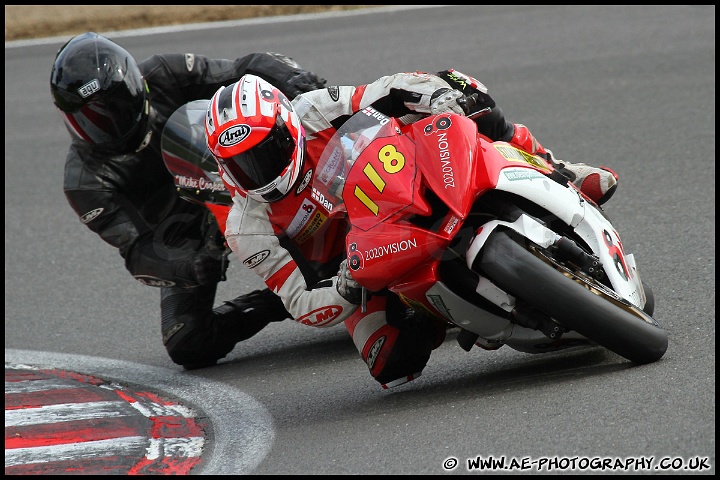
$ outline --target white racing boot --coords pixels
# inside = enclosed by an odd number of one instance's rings
[[[522,124],[513,124],[514,132],[510,143],[533,155],[540,155],[550,162],[556,170],[570,181],[585,195],[598,205],[606,203],[614,193],[617,187],[618,175],[607,167],[594,167],[584,163],[572,163],[555,158],[551,150],[544,148],[535,138],[526,126]]]
[[[549,155],[549,160],[553,165],[555,169],[565,176],[584,194],[598,205],[602,205],[608,201],[616,191],[618,179],[618,175],[613,171],[606,167],[594,167],[584,163],[572,163],[562,160],[556,159],[550,150],[546,148],[546,151]]]

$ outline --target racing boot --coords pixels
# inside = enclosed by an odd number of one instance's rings
[[[550,162],[557,171],[571,182],[584,194],[598,205],[606,203],[616,191],[618,179],[618,175],[607,167],[595,167],[582,163],[572,163],[555,158],[551,150],[545,148],[538,142],[525,125],[519,124],[514,124],[514,133],[510,143],[516,146],[524,151],[533,155],[538,155]]]
[[[547,159],[552,163],[554,168],[558,171],[570,181],[584,194],[592,200],[598,205],[603,205],[612,197],[617,188],[618,176],[614,171],[604,166],[594,167],[584,163],[572,163],[554,158],[551,150],[547,149]]]
[[[345,325],[371,374],[381,385],[383,389],[393,388],[418,378],[428,361],[432,350],[441,344],[445,338],[445,326],[438,325],[429,317],[417,314],[413,310],[397,307],[390,298],[375,295],[368,301],[366,314],[359,309],[345,321]]]
[[[188,370],[212,366],[232,351],[237,343],[252,337],[272,322],[282,321],[290,317],[279,296],[267,289],[253,291],[229,301],[213,309],[211,313],[200,316],[193,313],[192,309],[185,309],[185,313],[176,316],[177,310],[164,308],[162,331],[164,344],[172,360]],[[163,307],[167,307],[168,302],[192,301],[191,297],[176,295],[163,299]]]

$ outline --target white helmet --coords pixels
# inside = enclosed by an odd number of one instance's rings
[[[305,131],[286,96],[278,89],[258,76],[247,74],[234,84],[219,89],[213,96],[208,106],[205,127],[208,147],[217,160],[222,178],[231,187],[261,202],[273,202],[281,199],[289,192],[302,171],[305,146]]]

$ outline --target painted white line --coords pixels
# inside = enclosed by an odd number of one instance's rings
[[[42,463],[103,457],[114,455],[124,456],[135,454],[139,457],[143,456],[148,446],[148,438],[144,436],[135,436],[104,440],[47,446],[11,449],[5,449],[5,467],[34,463]]]
[[[72,389],[84,387],[84,386],[81,382],[73,381],[58,381],[58,379],[41,379],[37,380],[28,380],[12,382],[5,382],[5,394],[15,394],[37,392],[47,391],[59,389]]]
[[[194,412],[190,409],[181,405],[160,405],[153,402],[149,403],[143,402],[133,402],[128,404],[146,417],[163,416],[179,416],[187,418],[191,418],[195,417]]]
[[[138,411],[125,401],[102,401],[98,402],[74,403],[50,405],[32,408],[27,408],[5,411],[5,427],[12,427],[36,425],[105,418],[116,418],[137,415]]]
[[[163,456],[191,458],[192,457],[200,457],[202,453],[202,448],[205,442],[203,437],[190,437],[188,438],[177,438],[151,439],[151,444],[145,457],[150,460],[154,460]]]
[[[145,387],[150,390],[168,393],[206,414],[212,428],[211,448],[203,453],[203,462],[192,470],[192,474],[215,475],[238,475],[251,473],[270,451],[275,434],[269,412],[254,398],[231,386],[199,377],[196,373],[181,371],[98,357],[25,350],[5,349],[5,363],[24,364],[47,368],[56,368]],[[8,458],[8,450],[6,450],[6,467]],[[143,448],[148,447],[145,441]]]

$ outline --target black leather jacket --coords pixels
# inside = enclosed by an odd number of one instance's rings
[[[83,223],[110,245],[117,248],[131,274],[144,283],[155,286],[188,286],[177,275],[176,261],[187,261],[202,243],[201,223],[207,212],[205,207],[182,200],[177,194],[172,176],[165,167],[161,152],[161,134],[166,121],[177,108],[192,100],[211,98],[220,86],[231,84],[247,73],[258,75],[277,86],[292,98],[294,92],[287,82],[299,70],[268,54],[255,53],[234,60],[213,59],[191,54],[155,55],[140,63],[139,67],[149,87],[151,140],[147,147],[136,153],[119,155],[92,148],[86,143],[73,139],[66,160],[64,178],[64,191],[68,201]]]

